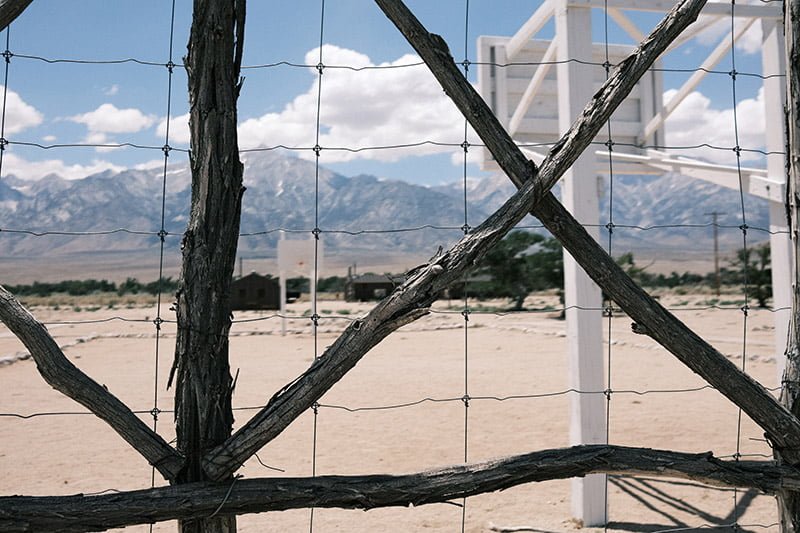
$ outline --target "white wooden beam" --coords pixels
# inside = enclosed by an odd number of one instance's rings
[[[706,14],[731,16],[732,9],[735,17],[764,18],[782,19],[783,14],[780,2],[761,4],[746,4],[736,3],[734,8],[731,2],[708,2],[704,7],[702,13]],[[609,7],[640,11],[661,12],[667,12],[675,6],[674,0],[637,0],[633,3],[629,0],[569,0],[569,5],[577,7],[589,7],[600,8]]]
[[[556,52],[557,40],[553,39],[548,47],[531,79],[524,92],[522,97],[515,110],[509,122],[509,134],[513,137],[531,105],[551,67]]]
[[[685,44],[696,37],[700,33],[706,30],[719,21],[726,18],[722,15],[713,16],[709,15],[701,15],[696,21],[671,43],[665,52],[665,54]]]
[[[749,28],[756,19],[750,19],[737,27],[732,40],[730,33],[722,40],[701,65],[678,90],[673,96],[643,129],[639,137],[641,142],[645,142],[657,129],[661,127],[668,117],[687,96],[697,87],[709,70],[713,69],[725,56],[730,50],[733,45]]]
[[[784,78],[769,76],[786,72],[783,25],[781,21],[762,20],[762,72],[766,77],[763,83],[764,91],[766,135],[767,171],[770,179],[779,181],[782,187],[786,188],[785,133],[784,107],[786,100],[786,88]],[[786,213],[785,200],[786,196],[782,195],[783,202],[770,204],[770,231],[771,263],[773,294],[773,306],[776,310],[773,314],[775,330],[774,337],[777,368],[777,384],[781,384],[785,361],[786,344],[788,335],[792,304],[793,248]]]
[[[601,391],[605,389],[603,365],[602,316],[598,309],[602,304],[600,290],[570,255],[565,252],[564,262],[567,341],[570,373],[569,387],[581,391]],[[568,7],[566,0],[560,0],[555,10],[559,93],[558,109],[560,130],[566,132],[574,119],[580,115],[586,102],[592,98],[592,91],[593,67],[574,60],[592,61],[591,24],[591,9],[587,7]],[[563,177],[562,197],[566,208],[581,222],[590,225],[586,228],[597,240],[599,215],[595,156],[590,152],[584,152]],[[572,394],[571,399],[570,444],[604,443],[606,439],[605,398],[600,394]],[[605,475],[594,475],[572,480],[572,516],[581,520],[585,526],[602,526],[606,520]]]
[[[636,24],[632,21],[618,8],[608,8],[608,14],[636,43],[643,41],[645,37],[644,33],[641,32]]]
[[[554,5],[557,0],[545,0],[534,13],[523,25],[509,41],[506,48],[506,55],[509,61],[513,61],[516,56],[524,47],[529,40],[533,38],[538,31],[552,18],[554,11]]]
[[[774,202],[782,204],[785,200],[785,184],[769,176],[767,170],[754,168],[729,166],[682,158],[672,158],[660,152],[648,151],[647,159],[643,161],[648,165],[666,172],[673,172],[712,183],[735,190],[739,190],[739,173],[741,173],[743,192]],[[614,157],[627,157],[623,154],[614,154]]]

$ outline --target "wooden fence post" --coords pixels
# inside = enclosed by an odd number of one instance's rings
[[[229,368],[228,337],[231,324],[230,287],[235,266],[241,211],[243,168],[239,158],[237,130],[237,102],[240,86],[240,71],[244,32],[245,0],[195,0],[188,53],[184,60],[189,80],[192,191],[190,220],[182,241],[183,261],[176,308],[178,328],[174,363],[169,382],[175,381],[175,415],[178,450],[186,457],[186,466],[176,482],[188,483],[208,480],[202,465],[203,456],[230,436],[233,422],[231,398],[234,385]],[[181,533],[230,533],[236,530],[235,516],[211,516],[179,521]]]
[[[798,65],[800,56],[800,0],[786,0],[784,7],[784,17],[786,52],[786,88],[787,98],[786,121],[788,174],[787,178],[788,198],[788,211],[794,256],[793,301],[784,375],[781,393],[781,402],[796,416],[800,411],[800,329],[800,278],[798,268],[800,257],[800,69]],[[782,533],[795,533],[800,531],[800,492],[783,490],[779,493],[778,500]],[[800,449],[783,449],[775,447],[775,455],[780,463],[796,466],[800,463]]]

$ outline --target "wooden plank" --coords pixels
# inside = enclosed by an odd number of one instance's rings
[[[746,4],[730,2],[708,2],[701,13],[711,15],[722,15],[730,17],[732,12],[738,17],[769,17],[775,19],[782,19],[782,11],[780,3]],[[623,9],[667,13],[675,3],[671,0],[637,0],[633,3],[629,0],[569,0],[570,5],[596,8],[611,7]]]

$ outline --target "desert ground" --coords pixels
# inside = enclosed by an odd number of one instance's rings
[[[552,294],[533,295],[525,302],[532,312],[505,313],[506,301],[472,302],[467,329],[459,301],[437,303],[431,314],[399,330],[374,349],[320,401],[317,417],[307,412],[242,468],[243,477],[303,476],[329,474],[402,473],[491,458],[569,445],[569,390],[564,321],[558,319],[557,300]],[[144,460],[101,421],[45,384],[22,345],[6,329],[0,330],[0,494],[53,495],[150,488],[153,472]],[[631,320],[617,310],[604,326],[603,345],[610,384],[609,441],[614,444],[698,452],[713,451],[716,456],[758,458],[771,453],[761,431],[730,403],[648,337],[631,333]],[[162,304],[160,314],[166,321],[158,338],[152,320],[159,314],[155,306],[123,300],[109,304],[56,306],[36,301],[31,312],[46,325],[69,359],[137,411],[151,425],[154,401],[162,411],[156,429],[169,440],[173,439],[171,390],[165,389],[174,346],[174,327],[168,301]],[[570,516],[570,480],[533,484],[467,499],[465,509],[459,503],[364,511],[317,509],[312,516],[314,532],[423,531],[459,532],[464,511],[466,532],[514,531],[557,532],[579,530],[581,525]],[[319,329],[313,334],[308,301],[291,304],[284,336],[282,319],[273,312],[236,312],[231,341],[232,371],[239,374],[233,400],[238,428],[276,391],[302,373],[352,319],[369,311],[369,304],[321,300]],[[607,482],[609,532],[638,532],[703,530],[730,531],[735,520],[743,531],[778,531],[775,499],[749,491],[726,490],[668,478],[614,476]],[[732,361],[770,389],[777,385],[772,312],[752,308],[745,319],[736,296],[713,299],[707,294],[673,294],[662,296],[663,303]],[[309,509],[242,516],[238,521],[241,532],[308,531],[311,518]],[[177,531],[174,521],[153,525],[154,532]],[[124,529],[131,532],[150,531],[145,525]],[[472,398],[467,409],[461,399],[466,393]],[[603,531],[586,526],[581,531]]]

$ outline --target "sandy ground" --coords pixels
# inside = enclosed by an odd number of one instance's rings
[[[458,303],[440,302],[435,313],[401,329],[377,347],[320,401],[314,442],[314,414],[309,411],[258,453],[260,461],[285,473],[266,468],[254,457],[240,471],[245,476],[310,476],[315,461],[317,474],[403,473],[462,462],[466,456],[471,461],[568,445],[569,402],[564,323],[552,312],[508,314],[472,312],[466,332]],[[0,366],[0,494],[48,495],[150,487],[152,469],[108,427],[44,383],[30,359]],[[732,456],[738,450],[745,456],[771,453],[758,428],[745,416],[737,432],[738,410],[715,391],[665,392],[703,387],[702,381],[647,337],[630,333],[630,320],[620,313],[606,325],[603,346],[610,363],[610,443],[693,452],[712,451],[719,456]],[[155,308],[53,309],[33,309],[74,363],[136,410],[150,411],[156,398],[161,410],[171,409],[171,392],[165,388],[174,342],[174,325],[167,323],[157,342],[153,323]],[[745,531],[777,531],[774,499],[746,491],[721,490],[673,480],[642,477],[614,477],[608,483],[610,531],[640,532],[717,527],[737,521]],[[299,375],[349,321],[369,308],[362,303],[320,302],[320,327],[315,340],[308,317],[287,321],[288,335],[281,336],[281,319],[267,313],[236,313],[237,322],[232,331],[232,368],[240,373],[234,399],[238,427],[278,389]],[[744,358],[747,372],[768,387],[776,387],[772,313],[752,309],[746,320],[734,301],[721,310],[708,308],[708,296],[667,297],[662,302],[739,366]],[[572,531],[578,528],[570,513],[570,481],[552,481],[467,499],[465,511],[465,531]],[[461,531],[462,510],[459,505],[439,504],[416,508],[363,511],[315,510],[312,530],[323,532],[417,531]],[[310,511],[300,510],[239,517],[241,532],[309,531]],[[0,358],[16,358],[25,350],[7,330],[0,328]],[[171,414],[162,412],[156,429],[169,440],[173,438]],[[539,308],[556,302],[545,296],[529,298],[528,304]],[[310,311],[308,303],[297,303],[289,311],[300,317]],[[156,524],[154,531],[176,531],[175,523]],[[60,413],[23,418],[6,414]],[[461,400],[466,389],[472,399],[467,410]],[[145,532],[149,526],[136,526],[124,531]],[[342,408],[387,407],[353,412]],[[165,319],[173,318],[166,304],[161,311]]]

